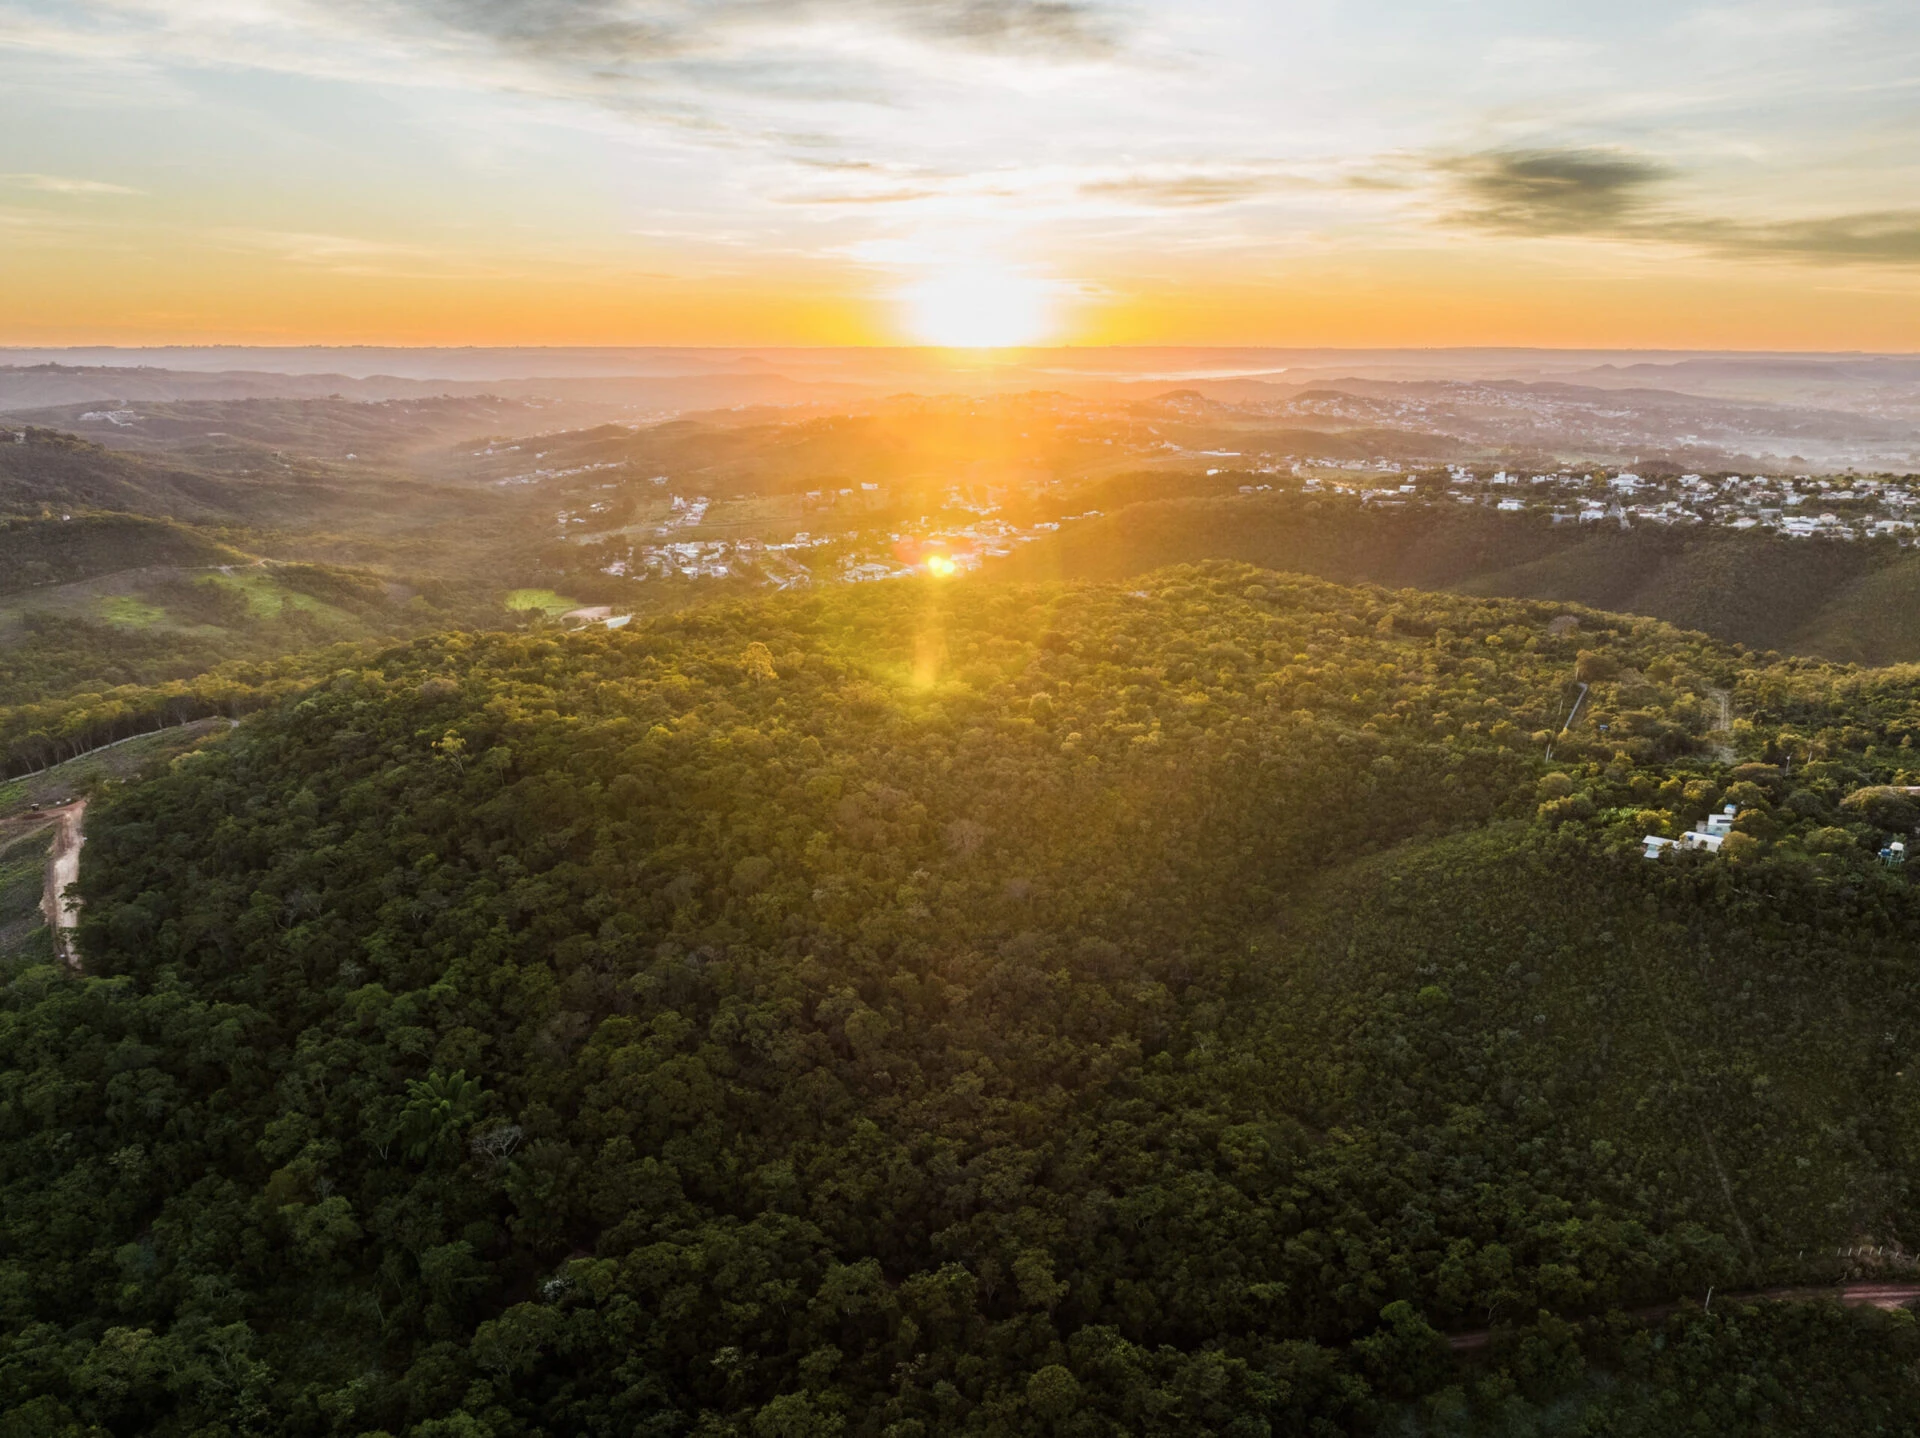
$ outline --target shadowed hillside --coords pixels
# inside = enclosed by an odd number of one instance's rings
[[[1348,501],[1292,495],[1144,502],[1080,524],[1024,549],[993,571],[1011,578],[1112,579],[1173,563],[1225,558],[1332,579],[1576,603],[1613,611],[1645,614],[1755,647],[1876,665],[1920,658],[1920,555],[1885,542],[1847,543],[1650,526],[1553,525],[1533,516],[1500,516],[1480,508],[1444,506],[1366,510]]]
[[[249,562],[249,556],[184,526],[127,515],[83,513],[66,519],[0,519],[0,594],[8,594],[133,569],[160,566],[195,568]]]

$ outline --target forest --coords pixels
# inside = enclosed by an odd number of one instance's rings
[[[0,1435],[731,1435],[1895,1434],[1920,1416],[1920,1331],[1911,1312],[1739,1299],[1769,1286],[1905,1273],[1920,1221],[1920,904],[1882,847],[1920,827],[1917,674],[1781,656],[1578,605],[1348,586],[1221,561],[1105,584],[891,583],[724,603],[607,631],[431,634],[230,673],[237,730],[92,794],[77,974],[27,951],[0,972]],[[1733,806],[1722,851],[1642,859],[1640,841]]]

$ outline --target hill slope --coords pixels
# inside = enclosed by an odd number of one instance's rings
[[[1613,611],[1646,614],[1732,642],[1850,662],[1883,664],[1920,659],[1920,609],[1906,601],[1920,590],[1920,554],[1886,545],[1794,540],[1722,531],[1551,525],[1537,518],[1449,506],[1366,510],[1343,500],[1264,496],[1148,502],[1070,527],[1002,563],[1000,572],[1019,579],[1107,580],[1178,563],[1227,558],[1349,583],[1455,589],[1472,594],[1567,601]]]
[[[1872,851],[1914,806],[1889,790],[1920,720],[1910,678],[1760,662],[1656,623],[1583,614],[1578,636],[1548,628],[1563,607],[1336,587],[1220,564],[1120,587],[870,586],[640,623],[618,634],[423,639],[333,677],[166,775],[94,807],[82,876],[84,978],[16,966],[1,1007],[0,1384],[21,1421],[165,1435],[227,1422],[273,1433],[1275,1433],[1520,1431],[1580,1419],[1593,1433],[1897,1431],[1920,1410],[1912,1320],[1781,1309],[1680,1316],[1658,1336],[1580,1316],[1737,1285],[1831,1276],[1840,1247],[1911,1244],[1920,1116],[1904,1074],[1920,1035],[1920,901]],[[1689,822],[1727,798],[1743,811],[1725,857],[1643,862],[1638,834]],[[1796,765],[1720,766],[1703,697],[1733,689],[1743,744]],[[1435,1327],[1516,1325],[1463,1374]],[[1596,718],[1539,757],[1580,666]]]
[[[186,527],[132,515],[84,513],[66,520],[0,519],[0,594],[10,594],[121,571],[149,567],[201,567],[250,562],[248,556]]]

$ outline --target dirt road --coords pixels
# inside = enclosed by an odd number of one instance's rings
[[[78,921],[78,903],[66,900],[65,891],[78,877],[80,851],[84,841],[83,824],[87,801],[83,799],[58,808],[42,811],[45,817],[53,820],[58,827],[49,855],[41,910],[53,932],[56,952],[69,967],[77,971],[80,963],[72,941],[72,932]]]
[[[1782,1287],[1715,1295],[1713,1303],[1801,1302],[1836,1301],[1847,1307],[1871,1306],[1883,1309],[1892,1309],[1920,1299],[1920,1283],[1857,1282],[1851,1284],[1822,1287]],[[1491,1334],[1487,1329],[1449,1335],[1448,1343],[1456,1351],[1471,1351],[1488,1346]],[[1688,1304],[1676,1302],[1631,1311],[1628,1316],[1648,1324],[1658,1323]]]
[[[1738,755],[1730,740],[1732,715],[1731,696],[1728,690],[1715,688],[1707,691],[1717,708],[1716,721],[1709,730],[1708,742],[1716,758],[1721,762],[1730,764],[1737,761]]]

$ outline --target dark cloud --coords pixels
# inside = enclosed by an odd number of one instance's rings
[[[1459,204],[1448,218],[1455,223],[1506,234],[1543,237],[1582,236],[1685,246],[1726,256],[1839,264],[1920,265],[1920,210],[1880,211],[1789,221],[1747,221],[1691,214],[1661,202],[1660,186],[1675,176],[1665,165],[1625,152],[1600,149],[1498,151],[1444,160],[1437,167],[1451,183]]]
[[[1604,149],[1508,151],[1465,157],[1446,162],[1443,168],[1453,177],[1465,206],[1455,218],[1464,223],[1512,234],[1537,235],[1585,234],[1619,229],[1646,203],[1649,188],[1669,176],[1666,168],[1629,154]]]
[[[1861,213],[1770,224],[1743,224],[1711,220],[1671,222],[1664,227],[1672,238],[1700,244],[1726,254],[1775,257],[1837,263],[1896,265],[1920,264],[1920,210]]]

